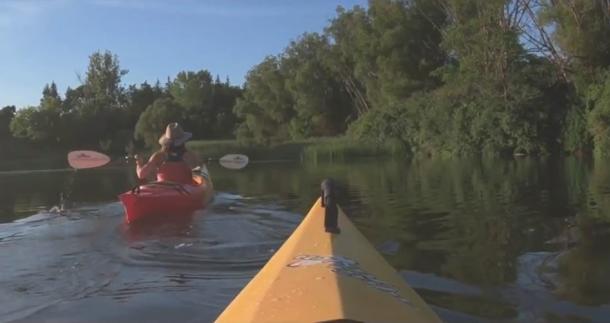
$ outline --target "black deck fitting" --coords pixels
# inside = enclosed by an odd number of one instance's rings
[[[338,226],[338,207],[336,201],[336,191],[334,181],[331,179],[325,179],[321,184],[321,197],[322,205],[325,209],[325,219],[324,221],[325,231],[330,233],[339,234],[340,230]]]

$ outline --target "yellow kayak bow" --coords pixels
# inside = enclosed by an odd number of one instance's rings
[[[358,230],[335,203],[331,182],[324,181],[322,197],[313,206],[300,225],[282,246],[221,314],[216,322],[242,323],[249,322],[413,322],[440,322],[439,318],[405,281],[384,259]]]

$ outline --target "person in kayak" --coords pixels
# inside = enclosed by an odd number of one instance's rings
[[[166,128],[165,133],[160,137],[159,142],[161,149],[153,154],[147,163],[144,163],[142,157],[136,156],[136,171],[139,179],[147,179],[156,172],[157,181],[165,181],[188,184],[192,182],[192,169],[199,164],[198,158],[191,152],[186,149],[185,144],[192,136],[190,132],[185,132],[179,124],[174,122],[169,124]]]

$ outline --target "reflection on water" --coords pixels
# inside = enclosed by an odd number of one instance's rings
[[[74,318],[123,321],[212,320],[290,234],[319,192],[319,184],[324,177],[335,177],[341,184],[341,206],[384,256],[447,322],[500,321],[582,321],[605,322],[610,316],[610,210],[610,165],[573,159],[554,161],[520,159],[516,160],[467,160],[363,161],[328,164],[276,163],[252,164],[242,171],[230,171],[211,164],[210,170],[219,193],[212,206],[189,217],[166,219],[128,227],[122,220],[122,209],[115,196],[135,183],[131,167],[72,172],[0,173],[0,223],[0,257],[12,259],[0,277],[0,321],[22,318],[27,321],[50,318],[55,321]],[[69,193],[74,206],[63,216],[45,211],[58,204],[61,192]],[[36,214],[18,222],[13,220]]]

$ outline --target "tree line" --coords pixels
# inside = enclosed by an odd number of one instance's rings
[[[230,138],[265,143],[314,137],[344,135],[350,138],[378,142],[397,140],[413,152],[431,155],[484,153],[499,154],[537,154],[594,152],[602,156],[610,153],[610,3],[606,0],[370,0],[367,7],[337,8],[337,14],[321,33],[306,33],[290,43],[281,53],[267,57],[248,72],[243,88],[211,78],[209,71],[182,72],[165,84],[120,87],[120,79],[126,72],[119,67],[117,57],[107,53],[93,53],[83,86],[67,90],[62,99],[53,83],[44,88],[40,106],[17,110],[7,106],[0,115],[0,136],[7,136],[6,119],[13,115],[9,128],[13,136],[66,145],[83,142],[109,149],[121,149],[135,140],[152,145],[167,120],[180,120],[199,138]]]
[[[268,57],[248,73],[242,97],[238,99],[234,111],[242,121],[237,130],[237,136],[263,141],[314,136],[329,136],[344,133],[353,138],[380,142],[397,138],[414,153],[451,155],[477,153],[506,154],[542,154],[593,151],[602,154],[610,154],[610,1],[600,0],[370,0],[367,8],[340,9],[322,33],[308,33],[291,43],[281,54]]]
[[[214,79],[209,71],[185,71],[178,73],[174,79],[169,79],[163,86],[158,81],[153,85],[146,83],[122,87],[121,78],[128,72],[120,67],[118,57],[107,51],[94,53],[90,57],[89,65],[82,84],[74,89],[68,88],[62,97],[58,92],[56,84],[52,82],[44,87],[39,105],[16,110],[14,106],[4,107],[0,112],[0,142],[6,144],[5,151],[11,142],[20,144],[32,143],[38,146],[52,146],[70,149],[77,147],[85,147],[119,153],[145,146],[153,147],[169,121],[178,121],[197,138],[215,139],[232,137],[236,119],[232,111],[236,99],[242,92],[240,87],[231,85],[229,80],[221,81],[217,75]]]

